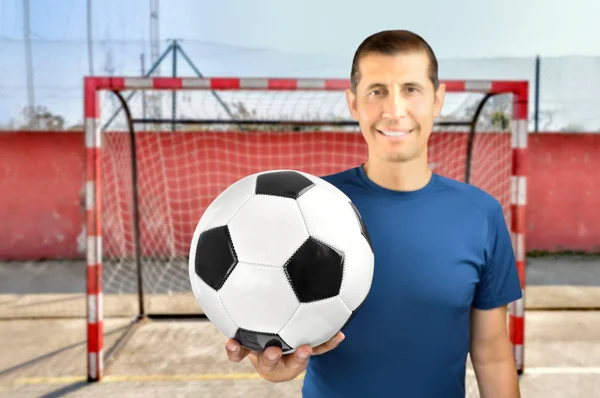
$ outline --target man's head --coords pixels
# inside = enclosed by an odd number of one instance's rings
[[[440,114],[446,87],[438,81],[438,64],[434,53],[428,44],[420,36],[405,30],[382,31],[366,38],[356,51],[353,61],[351,75],[351,88],[346,92],[349,108],[354,118],[359,122],[361,130],[369,146],[369,157],[375,156],[387,162],[404,162],[416,159],[427,160],[427,143],[433,127],[433,121]]]

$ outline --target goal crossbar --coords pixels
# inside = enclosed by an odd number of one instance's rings
[[[102,246],[102,210],[101,156],[103,127],[100,123],[99,92],[111,91],[117,94],[122,91],[149,90],[177,91],[182,90],[216,90],[220,91],[235,90],[290,91],[342,91],[350,88],[350,81],[346,79],[282,79],[260,78],[202,78],[84,77],[85,160],[86,252],[87,274],[87,364],[89,381],[99,381],[103,375],[103,299],[102,276],[103,251]],[[498,94],[512,94],[510,187],[510,220],[509,225],[523,297],[509,305],[508,327],[518,372],[522,373],[524,369],[524,319],[526,240],[525,216],[526,204],[526,164],[528,108],[528,81],[459,80],[443,81],[447,92],[464,93],[478,93],[486,95],[478,107],[479,111],[488,97]],[[195,123],[199,120],[134,118],[129,114],[130,131],[134,123]],[[440,125],[471,125],[470,146],[478,115],[477,111],[472,120],[465,122],[443,121]],[[249,124],[286,124],[286,121],[245,121]],[[226,120],[211,120],[214,124],[240,123],[238,119]],[[128,112],[127,103],[119,96],[124,110]],[[338,122],[343,126],[353,122]],[[210,120],[200,121],[210,124]],[[314,122],[321,125],[328,123]]]

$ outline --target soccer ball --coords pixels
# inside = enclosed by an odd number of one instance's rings
[[[227,187],[208,207],[197,224],[190,247],[189,274],[192,290],[204,313],[216,328],[227,337],[236,339],[244,347],[258,352],[276,344],[285,353],[292,353],[299,345],[308,344],[314,347],[327,341],[345,326],[370,292],[374,268],[374,256],[368,232],[356,207],[342,191],[322,179],[306,173],[292,170],[275,170],[249,175]]]

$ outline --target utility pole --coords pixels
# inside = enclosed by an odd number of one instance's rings
[[[35,107],[34,88],[33,72],[32,63],[32,56],[30,34],[29,0],[23,0],[23,19],[25,48],[26,66],[27,85],[28,95],[28,104],[30,115],[34,114]],[[27,122],[34,121],[31,120]]]
[[[160,47],[159,43],[160,39],[159,30],[159,0],[150,0],[150,33],[151,57],[150,62],[155,63],[158,59],[160,55]],[[158,66],[155,70],[156,75],[160,77],[160,69]]]
[[[535,93],[534,102],[535,106],[534,111],[534,130],[537,134],[539,131],[539,112],[540,90],[540,67],[541,61],[539,55],[536,56],[535,71]]]
[[[147,102],[146,94],[145,90],[142,90],[142,109],[143,119],[147,118]],[[140,56],[141,60],[141,75],[139,76],[144,76],[146,75],[145,66],[145,58],[143,52]],[[145,123],[142,128],[143,128],[143,131],[146,131],[147,127]]]
[[[87,35],[88,53],[89,73],[90,77],[94,75],[93,49],[92,44],[92,0],[87,0]]]
[[[172,76],[173,78],[177,77],[177,52],[178,46],[177,39],[173,39],[172,46],[173,47],[172,51]],[[177,110],[176,103],[176,93],[174,90],[172,93],[172,131],[175,131],[175,122]]]
[[[154,64],[158,66],[154,70],[155,76],[160,76],[159,60],[160,56],[159,14],[159,0],[150,0],[150,64]],[[161,106],[161,92],[155,92],[149,95],[149,99],[148,112],[151,118],[159,119],[162,117]]]

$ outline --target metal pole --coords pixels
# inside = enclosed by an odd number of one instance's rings
[[[470,185],[471,170],[471,166],[473,153],[474,143],[478,119],[487,101],[492,97],[496,95],[492,93],[487,93],[479,103],[473,116],[470,127],[468,140],[467,145],[467,149],[464,182]]]
[[[87,0],[87,34],[88,54],[89,72],[90,76],[94,76],[94,68],[92,40],[92,0]]]
[[[172,67],[172,76],[173,78],[177,77],[177,52],[178,46],[176,38],[172,43],[173,48]],[[171,131],[175,131],[176,108],[176,91],[172,91],[172,120]]]
[[[25,44],[26,68],[26,72],[28,96],[28,105],[31,117],[35,115],[35,108],[34,85],[32,62],[32,56],[30,36],[30,28],[29,5],[29,0],[23,0],[23,29]],[[29,122],[36,120],[34,116]]]
[[[146,100],[147,102],[146,94],[146,90],[142,90],[142,113],[144,118],[148,117],[147,116],[147,105]],[[144,53],[140,53],[141,63],[141,76],[145,76],[145,60]],[[145,123],[142,127],[143,131],[146,131],[146,127]]]
[[[143,276],[141,260],[142,260],[141,243],[141,232],[140,221],[139,200],[138,177],[138,167],[137,160],[136,139],[135,132],[129,107],[121,93],[117,91],[113,91],[119,100],[125,112],[129,132],[130,144],[130,152],[132,168],[131,170],[132,186],[132,203],[135,249],[137,279],[138,283],[138,295],[139,317],[145,317],[144,293],[143,284]]]
[[[536,133],[539,132],[539,114],[540,80],[540,67],[541,63],[540,56],[536,56],[535,77],[535,98],[534,102],[535,106],[534,113],[534,124],[535,122],[534,130]]]

